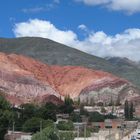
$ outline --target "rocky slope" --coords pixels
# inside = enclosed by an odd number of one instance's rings
[[[64,66],[68,65],[77,66],[83,66],[89,68],[106,71],[107,72],[112,73],[118,76],[128,80],[139,87],[140,87],[140,65],[138,69],[132,63],[128,65],[128,63],[126,60],[122,60],[126,62],[122,65],[122,61],[116,59],[115,60],[113,59],[108,60],[84,53],[80,51],[69,47],[64,45],[47,39],[31,37],[25,37],[23,38],[6,39],[2,38],[0,40],[0,51],[2,52],[9,53],[13,53],[20,54],[34,58],[44,63],[52,65],[60,65]],[[116,61],[116,60],[117,60],[117,64]]]
[[[133,97],[139,96],[139,91],[134,90],[135,88],[127,81],[102,71],[99,71],[78,66],[64,66],[50,65],[44,64],[31,58],[25,57],[20,55],[12,54],[8,55],[0,52],[0,90],[4,92],[6,97],[11,103],[18,104],[31,102],[40,103],[44,102],[51,101],[55,103],[61,103],[60,96],[63,97],[69,95],[74,99],[77,99],[80,95],[80,97],[84,102],[88,98],[93,99],[90,97],[94,97],[97,100],[103,99],[101,100],[109,101],[111,97],[115,98],[120,94],[126,94],[130,91],[134,91]],[[129,89],[126,93],[122,90]],[[123,100],[126,96],[121,99]],[[129,98],[130,96],[126,97]]]
[[[45,97],[52,96],[59,97],[60,95],[51,87],[47,81],[43,82],[40,80],[36,78],[34,74],[22,68],[21,67],[22,63],[23,63],[27,63],[26,67],[30,67],[30,62],[26,59],[12,55],[8,55],[10,56],[1,53],[0,56],[0,90],[7,94],[6,95],[7,99],[10,100],[11,103],[16,104],[18,104],[32,102],[38,101],[36,102],[42,102]],[[18,59],[20,60],[16,62],[16,59]],[[37,69],[40,67],[36,67]],[[20,61],[22,62],[21,64]]]
[[[111,64],[115,67],[117,68],[114,70],[114,73],[118,76],[123,77],[127,77],[125,78],[132,80],[130,81],[139,87],[140,87],[140,67],[139,63],[128,59],[128,58],[112,57],[110,58],[106,58],[109,63],[110,61],[110,65]]]

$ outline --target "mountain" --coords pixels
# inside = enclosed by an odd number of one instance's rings
[[[9,53],[13,53],[20,54],[34,58],[48,64],[55,65],[59,65],[66,66],[64,65],[81,66],[85,66],[85,67],[97,69],[104,70],[108,71],[108,69],[113,69],[112,65],[104,59],[91,55],[85,53],[75,49],[53,41],[48,39],[32,37],[27,37],[23,38],[7,39],[0,39],[0,51],[2,52]]]
[[[59,97],[63,98],[69,94],[72,99],[77,99],[80,97],[83,102],[88,99],[92,99],[94,96],[95,101],[101,100],[105,100],[103,101],[109,102],[112,97],[115,101],[118,96],[125,95],[122,99],[121,97],[122,102],[126,97],[131,99],[135,97],[139,97],[139,91],[129,82],[123,79],[117,77],[109,73],[97,70],[89,69],[84,67],[78,66],[70,66],[48,65],[43,63],[32,58],[26,57],[21,55],[0,53],[0,90],[11,103],[14,104],[19,105],[23,103],[36,103],[38,104],[51,101],[57,104],[63,103],[62,102]],[[134,94],[128,94],[132,92]],[[126,92],[124,91],[129,90]]]
[[[111,58],[106,58],[106,60],[108,60],[115,68],[116,66],[116,68],[113,73],[118,76],[123,77],[129,80],[133,83],[139,87],[140,87],[140,67],[139,63],[131,60],[127,58],[113,57]]]
[[[115,61],[112,59],[108,60],[91,55],[88,54],[75,49],[53,41],[46,39],[42,38],[30,37],[25,37],[23,38],[6,39],[2,38],[0,40],[0,50],[1,52],[10,53],[20,54],[31,57],[44,63],[52,65],[56,65],[65,66],[69,65],[74,66],[82,66],[93,69],[105,71],[113,74],[128,80],[130,81],[138,87],[140,87],[140,69],[131,63],[132,64],[124,63]]]
[[[139,68],[139,62],[136,62],[124,57],[125,58],[117,57],[106,57],[105,59],[109,61],[111,64],[116,65],[120,67],[127,66],[128,67],[132,67]]]

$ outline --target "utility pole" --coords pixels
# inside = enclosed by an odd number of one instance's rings
[[[79,138],[79,128],[80,130],[79,125],[78,123],[77,134],[77,138]]]
[[[13,120],[13,125],[12,130],[13,134],[15,130],[15,122]]]
[[[12,130],[12,134],[13,140],[14,140],[14,136],[15,126],[15,122],[13,120]]]
[[[56,135],[56,122],[54,122],[54,132]]]
[[[86,126],[87,127],[85,122],[84,131],[84,140],[86,140],[86,135],[87,131],[86,128],[87,130]]]
[[[42,119],[40,122],[40,136],[41,140],[42,140]]]
[[[109,139],[110,140],[111,140],[111,132],[110,131],[111,131],[109,127]]]
[[[54,132],[58,138],[60,140],[59,129],[57,132],[57,124],[58,123],[54,122]]]

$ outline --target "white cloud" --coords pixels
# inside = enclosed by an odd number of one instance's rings
[[[71,45],[71,43],[75,40],[77,40],[77,36],[74,32],[69,30],[63,31],[56,28],[53,24],[48,21],[36,19],[32,20],[30,20],[26,22],[19,23],[15,25],[14,32],[16,36],[16,37],[31,36],[31,37],[34,36],[39,37],[48,38],[53,40],[64,44],[68,44]]]
[[[48,8],[44,7],[35,7],[31,8],[26,8],[22,9],[22,12],[27,13],[35,13],[42,12],[48,10]]]
[[[87,25],[82,24],[78,26],[78,29],[85,31],[87,31],[89,29],[85,26]]]
[[[140,12],[140,0],[113,0],[111,4],[110,2],[109,8],[110,6],[110,9],[118,11],[121,11],[119,10],[125,11],[129,14],[131,14],[135,13]]]
[[[93,6],[100,5],[112,10],[117,11],[123,11],[129,14],[131,14],[135,13],[140,12],[140,0],[74,0],[77,2],[83,2],[84,4]]]
[[[27,13],[33,13],[31,14],[36,13],[43,12],[52,10],[54,8],[60,3],[60,0],[54,0],[50,3],[43,4],[40,6],[36,6],[28,8],[26,8],[22,9],[22,12]]]
[[[88,53],[91,54],[102,57],[111,56],[125,57],[129,58],[133,60],[140,60],[140,29],[136,29],[134,28],[125,30],[125,31],[119,34],[117,34],[113,36],[108,35],[102,31],[95,32],[91,31],[88,36],[83,40],[82,41],[78,40],[77,34],[70,30],[61,30],[56,27],[50,22],[37,19],[33,19],[26,22],[18,23],[16,24],[14,29],[13,30],[16,37],[23,37],[28,36],[33,37],[39,37],[48,38],[63,44],[68,45],[72,47]]]
[[[92,6],[96,5],[105,4],[111,1],[109,0],[74,0],[77,2],[82,2],[88,5],[94,5]]]

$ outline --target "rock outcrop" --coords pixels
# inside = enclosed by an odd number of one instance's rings
[[[46,102],[50,101],[56,103],[61,103],[60,96],[63,100],[63,96],[70,95],[73,99],[77,99],[79,96],[84,102],[88,98],[92,99],[93,96],[97,100],[103,100],[108,101],[113,96],[115,99],[120,93],[123,94],[123,89],[127,89],[131,86],[132,87],[131,83],[123,79],[117,77],[111,74],[101,71],[99,71],[78,66],[65,66],[47,65],[33,59],[19,55],[13,54],[9,54],[9,55],[0,52],[0,90],[4,92],[7,98],[11,103],[16,104],[29,103],[27,102],[39,103]],[[138,96],[137,91],[134,95],[134,98]]]

